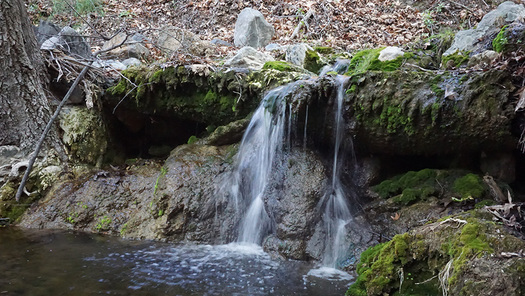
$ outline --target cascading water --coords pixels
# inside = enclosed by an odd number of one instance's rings
[[[340,178],[341,174],[341,165],[343,162],[341,151],[342,150],[343,126],[342,110],[344,94],[344,76],[337,76],[336,80],[337,84],[337,96],[335,102],[335,139],[331,187],[320,202],[321,208],[324,208],[322,218],[326,233],[325,244],[325,249],[323,259],[323,265],[329,267],[338,268],[338,261],[344,258],[346,254],[346,242],[345,244],[346,231],[345,227],[352,218]]]
[[[242,140],[238,155],[239,159],[238,167],[235,173],[232,191],[236,204],[241,205],[240,210],[244,216],[241,222],[239,231],[238,242],[260,244],[265,235],[271,232],[273,225],[264,205],[264,192],[270,178],[273,163],[277,156],[282,153],[285,136],[286,108],[281,102],[291,85],[287,85],[270,91],[254,114]],[[243,206],[248,210],[242,211]],[[288,135],[290,127],[288,125]]]
[[[273,214],[268,212],[265,206],[265,193],[276,161],[283,161],[285,149],[294,149],[291,144],[291,133],[293,125],[291,106],[286,103],[284,98],[296,84],[293,83],[273,90],[264,98],[263,102],[255,112],[242,140],[239,150],[237,168],[234,175],[231,193],[238,210],[238,215],[242,216],[239,228],[238,242],[242,243],[261,244],[264,238],[275,230]],[[336,80],[337,90],[337,95],[334,106],[335,120],[334,130],[335,137],[332,176],[329,189],[319,202],[318,207],[324,231],[324,248],[322,264],[327,267],[337,268],[340,260],[344,258],[346,251],[346,226],[352,218],[347,202],[347,198],[340,179],[342,162],[343,121],[342,112],[344,92],[344,76],[337,76]],[[303,138],[303,146],[306,145],[306,122]]]

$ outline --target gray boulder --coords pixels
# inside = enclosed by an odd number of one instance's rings
[[[46,40],[56,35],[60,32],[61,28],[58,26],[50,22],[41,20],[39,24],[39,25],[34,27],[34,32],[37,39],[38,45],[42,45]]]
[[[512,22],[516,20],[525,18],[525,7],[521,4],[517,4],[511,1],[507,1],[499,5],[498,8],[490,12],[484,16],[476,28],[474,29],[459,31],[456,35],[453,43],[449,49],[443,54],[445,56],[450,55],[458,51],[473,51],[475,48],[479,40],[483,39],[483,36],[490,32],[493,29],[499,29],[503,23],[501,22]]]
[[[225,62],[225,67],[240,68],[246,68],[254,70],[259,70],[263,67],[266,62],[270,61],[274,61],[273,57],[264,53],[258,51],[252,47],[246,46],[239,50],[237,54],[233,57]]]
[[[295,44],[287,47],[286,52],[286,56],[285,58],[287,62],[297,65],[301,67],[304,67],[304,63],[306,58],[306,52],[309,50],[313,50],[309,45],[305,44]]]
[[[42,43],[41,48],[43,50],[52,50],[56,49],[60,50],[69,55],[74,56],[90,59],[92,56],[90,45],[86,41],[79,33],[72,28],[68,26],[66,26],[56,35],[49,38]]]
[[[107,53],[107,55],[117,58],[123,59],[132,58],[142,58],[146,57],[150,55],[150,50],[143,45],[145,38],[142,34],[136,34],[132,36],[128,36],[125,32],[121,32],[108,41],[104,44],[102,49],[105,50],[109,49],[113,47],[118,46]]]
[[[259,11],[249,8],[244,8],[238,16],[235,26],[234,41],[235,46],[239,47],[250,46],[256,48],[265,47],[271,40],[275,32],[273,26],[268,23]]]
[[[172,54],[176,52],[180,52],[187,53],[199,56],[204,56],[212,52],[212,46],[209,42],[201,40],[198,36],[187,30],[186,30],[172,26],[165,26],[161,31],[158,39],[157,44],[165,54]]]

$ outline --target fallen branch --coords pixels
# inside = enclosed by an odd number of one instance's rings
[[[291,36],[290,35],[290,39],[294,39],[299,33],[302,27],[303,26],[307,25],[307,21],[313,14],[313,10],[310,10],[302,19],[295,29]]]
[[[28,165],[21,182],[16,193],[15,198],[16,202],[19,202],[21,196],[24,191],[27,180],[40,151],[43,143],[46,137],[54,122],[58,116],[61,110],[68,100],[72,94],[74,90],[78,85],[91,67],[95,60],[96,59],[92,59],[84,67],[73,83],[64,97],[58,106],[53,115],[48,122],[38,142],[34,152],[29,161]],[[120,44],[104,50],[100,50],[94,53],[95,58],[100,54],[104,52],[109,51],[122,45],[127,39],[126,37]]]
[[[41,136],[33,154],[30,160],[19,187],[18,188],[15,198],[16,201],[19,202],[24,189],[26,183],[35,161],[41,148],[46,136],[51,128],[54,121],[58,116],[62,108],[65,104],[75,89],[86,73],[89,69],[93,61],[91,61],[89,65],[85,66],[72,85],[58,106],[53,115],[46,126]]]

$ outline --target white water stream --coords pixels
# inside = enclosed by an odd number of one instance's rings
[[[286,104],[284,96],[294,87],[294,83],[272,90],[265,98],[254,114],[241,143],[238,156],[238,166],[235,172],[231,191],[239,213],[243,217],[240,223],[239,233],[237,241],[241,243],[261,245],[263,239],[273,231],[274,227],[272,219],[272,214],[267,212],[265,205],[265,191],[271,178],[272,170],[275,161],[282,160],[281,155],[285,149],[293,149],[291,143],[292,117],[292,108]],[[325,247],[322,262],[323,268],[312,271],[312,275],[318,276],[328,273],[332,275],[338,266],[338,262],[345,259],[348,244],[345,240],[347,233],[346,228],[348,223],[352,220],[346,195],[340,179],[343,153],[343,120],[344,76],[337,76],[336,81],[337,87],[335,103],[334,154],[330,188],[320,201],[318,207],[321,217],[325,236],[324,243]],[[303,137],[304,145],[306,144],[306,123]]]

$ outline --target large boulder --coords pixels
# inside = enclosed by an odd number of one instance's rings
[[[265,47],[271,40],[275,32],[273,26],[268,23],[260,12],[251,8],[244,8],[238,16],[235,26],[234,41],[235,46],[239,47],[250,46],[256,48]]]
[[[60,32],[61,28],[59,26],[47,21],[41,20],[39,24],[39,25],[34,27],[34,32],[37,39],[38,45],[40,46],[48,39],[56,35]]]
[[[444,56],[452,55],[456,52],[460,52],[475,51],[476,47],[480,40],[484,39],[483,37],[494,29],[498,29],[505,23],[512,22],[519,19],[523,19],[525,16],[525,7],[521,4],[517,4],[511,1],[506,1],[498,6],[498,8],[490,12],[484,16],[476,28],[467,30],[459,31],[456,35],[453,43],[450,48],[443,53]]]

